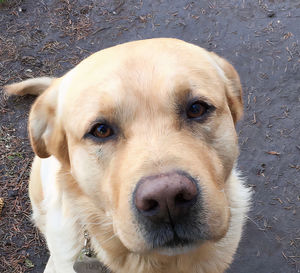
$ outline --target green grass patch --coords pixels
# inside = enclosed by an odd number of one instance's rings
[[[23,159],[23,155],[20,153],[13,153],[9,155],[8,154],[7,159],[12,160],[13,160],[17,158]]]

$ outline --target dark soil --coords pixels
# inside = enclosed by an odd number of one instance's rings
[[[177,37],[214,51],[230,60],[239,72],[244,88],[245,115],[238,127],[241,151],[239,166],[253,191],[253,207],[235,261],[228,273],[283,273],[300,272],[300,219],[299,215],[300,187],[300,67],[300,2],[296,0],[222,0],[218,1],[156,0],[150,1],[72,0],[6,0],[0,6],[0,86],[27,78],[45,75],[58,76],[63,74],[91,53],[122,42],[153,37]],[[48,257],[44,241],[30,222],[30,209],[27,191],[27,183],[32,154],[26,131],[28,111],[34,99],[30,97],[6,99],[0,92],[0,197],[5,202],[0,217],[0,272],[42,272]]]

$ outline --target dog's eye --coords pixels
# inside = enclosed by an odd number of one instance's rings
[[[187,107],[187,117],[190,119],[194,119],[199,118],[205,115],[209,108],[209,105],[206,103],[201,101],[197,101]]]
[[[94,137],[101,138],[107,138],[112,135],[114,134],[113,130],[109,125],[105,124],[99,124],[101,123],[94,125],[91,131],[90,130],[90,134],[94,136]]]

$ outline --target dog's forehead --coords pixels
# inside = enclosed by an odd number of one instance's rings
[[[184,42],[173,39],[153,39],[128,43],[120,45],[97,52],[86,59],[63,77],[60,85],[59,96],[59,114],[69,108],[73,117],[78,107],[88,115],[93,115],[93,108],[96,112],[100,107],[104,111],[113,105],[119,105],[121,104],[136,105],[130,102],[135,99],[141,102],[143,99],[150,102],[156,103],[155,97],[159,97],[159,101],[166,101],[175,94],[180,92],[184,92],[188,89],[194,89],[201,93],[199,95],[208,97],[217,103],[222,100],[224,95],[220,91],[225,79],[224,73],[220,67],[215,63],[208,52],[201,48]]]

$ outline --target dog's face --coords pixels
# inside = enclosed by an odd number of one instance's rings
[[[229,206],[224,188],[238,154],[237,139],[234,125],[242,114],[241,89],[238,76],[232,66],[224,60],[196,46],[172,39],[155,39],[125,44],[101,51],[91,56],[53,84],[36,102],[30,115],[30,131],[32,144],[37,154],[43,158],[54,154],[62,163],[64,171],[69,170],[75,181],[64,186],[64,190],[71,192],[74,203],[78,202],[78,209],[92,226],[93,232],[100,235],[104,225],[110,225],[111,232],[129,251],[140,252],[155,250],[159,252],[175,254],[199,245],[206,240],[218,240],[226,234],[230,218]]]

